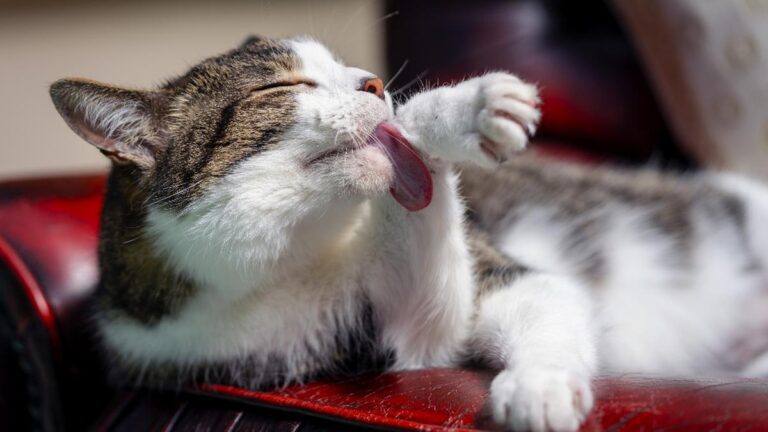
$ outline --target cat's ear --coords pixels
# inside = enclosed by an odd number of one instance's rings
[[[264,37],[257,35],[253,34],[246,37],[246,38],[240,45],[240,49],[242,49],[246,48],[250,45],[258,43],[264,41],[265,39]]]
[[[100,150],[104,154],[117,164],[132,164],[144,169],[152,167],[161,145],[157,132],[163,95],[157,92],[124,89],[82,79],[61,79],[50,86],[50,94],[56,108],[73,131]]]

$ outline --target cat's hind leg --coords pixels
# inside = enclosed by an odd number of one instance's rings
[[[743,293],[745,304],[738,312],[746,322],[738,337],[749,342],[750,348],[738,356],[737,362],[747,364],[740,370],[740,374],[747,377],[768,377],[768,188],[765,184],[738,174],[722,173],[710,174],[709,180],[720,190],[730,195],[732,212],[731,218],[742,235],[747,256],[751,256],[751,269],[754,280]]]

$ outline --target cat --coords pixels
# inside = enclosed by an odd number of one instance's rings
[[[99,251],[101,278],[95,301],[97,327],[114,375],[128,384],[169,387],[201,380],[257,388],[304,382],[319,376],[449,366],[478,362],[499,371],[489,390],[490,406],[496,422],[509,429],[576,430],[594,405],[590,381],[596,373],[707,374],[762,374],[768,370],[767,315],[768,193],[762,185],[734,174],[704,173],[675,177],[652,172],[571,166],[534,157],[523,151],[540,118],[538,89],[503,71],[420,92],[395,108],[380,79],[365,70],[345,66],[325,46],[309,38],[277,39],[253,37],[229,52],[204,61],[154,90],[130,90],[81,79],[60,79],[49,89],[55,106],[71,128],[112,160],[102,218]]]

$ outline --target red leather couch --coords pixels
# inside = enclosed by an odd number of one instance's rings
[[[99,276],[96,264],[97,229],[104,185],[103,174],[88,176],[43,178],[0,183],[0,431],[78,431],[91,429],[109,431],[343,431],[363,428],[421,430],[494,430],[486,403],[490,372],[453,369],[427,370],[315,383],[269,392],[257,392],[212,385],[175,392],[152,392],[130,389],[112,389],[106,384],[104,371],[109,368],[95,349],[87,304]],[[422,79],[441,82],[493,67],[516,70],[542,84],[545,116],[536,146],[543,151],[580,160],[598,161],[645,162],[650,159],[675,165],[692,165],[675,147],[631,47],[605,9],[588,10],[552,0],[414,2],[390,0],[387,7],[401,12],[387,21],[389,67],[394,73],[406,57],[411,60],[396,89],[424,69],[431,69]],[[768,380],[694,381],[625,377],[601,378],[595,382],[597,405],[582,430],[768,430]],[[491,44],[501,34],[505,43]]]

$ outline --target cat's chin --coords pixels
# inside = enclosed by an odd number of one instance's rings
[[[335,161],[337,166],[336,172],[340,173],[343,177],[342,184],[352,192],[368,196],[377,195],[388,191],[394,179],[394,170],[393,165],[381,149],[374,146],[365,146],[340,157]]]

